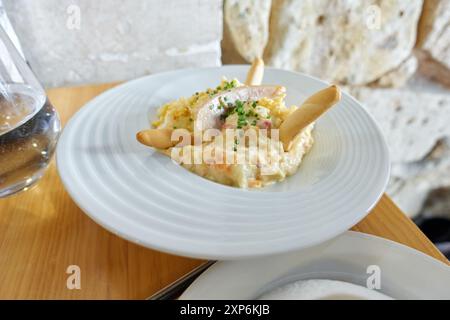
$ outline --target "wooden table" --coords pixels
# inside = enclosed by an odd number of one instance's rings
[[[81,211],[70,198],[59,179],[54,161],[46,174],[38,184],[30,190],[0,201],[0,299],[143,299],[150,295],[200,264],[203,261],[179,257],[144,248],[117,237],[96,224]],[[363,220],[355,226],[353,230],[376,235],[405,244],[447,263],[448,261],[415,225],[412,221],[403,214],[385,194],[373,211]],[[48,91],[49,98],[58,110],[63,124],[85,103],[114,84],[69,88],[53,89]],[[66,270],[69,265],[78,265],[81,270],[81,290],[69,290],[66,286],[67,277]]]

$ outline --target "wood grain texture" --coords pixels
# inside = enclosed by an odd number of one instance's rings
[[[42,180],[31,189],[0,201],[0,299],[144,299],[201,263],[200,260],[179,257],[144,248],[117,237],[96,224],[82,212],[70,198],[60,181],[53,161]],[[383,196],[380,202],[366,218],[353,228],[353,230],[369,233],[396,241],[417,249],[443,261],[448,262],[445,258],[408,218],[397,208],[387,196]],[[58,110],[63,124],[85,103],[114,84],[69,88],[53,89],[48,92],[50,100]],[[81,269],[81,290],[69,290],[66,286],[67,277],[66,270],[69,265],[78,265]]]

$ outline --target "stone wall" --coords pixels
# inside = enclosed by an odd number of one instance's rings
[[[442,85],[450,85],[450,0],[385,0],[371,1],[307,0],[224,0],[225,31],[223,61],[229,63],[250,61],[256,56],[262,56],[268,65],[304,72],[341,85],[360,100],[374,116],[385,134],[392,158],[392,176],[388,192],[407,214],[414,216],[423,211],[434,212],[439,208],[447,208],[450,201],[441,195],[449,194],[450,183],[450,91]]]
[[[224,52],[223,61],[230,63],[245,61],[249,62],[256,56],[263,57],[268,64],[272,66],[308,73],[329,81],[352,86],[368,86],[401,87],[414,75],[418,66],[422,74],[438,82],[450,85],[450,0],[380,0],[370,3],[362,1],[315,0],[224,0],[225,34],[223,45]]]
[[[450,86],[450,1],[448,0],[425,0],[423,11],[420,21],[417,43],[418,55],[422,60],[420,66],[421,73],[426,75],[434,80],[442,82],[448,86]]]
[[[222,29],[222,0],[130,0],[2,0],[14,28],[21,41],[25,54],[37,76],[47,87],[91,83],[107,82],[132,79],[147,74],[185,67],[220,66]]]

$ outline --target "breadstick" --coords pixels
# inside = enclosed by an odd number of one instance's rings
[[[139,142],[145,145],[159,149],[167,149],[174,146],[179,144],[181,137],[182,139],[181,144],[178,146],[183,146],[189,143],[192,143],[192,136],[187,130],[183,129],[178,129],[174,130],[170,129],[148,129],[137,133],[136,138]],[[173,136],[177,139],[172,140]]]
[[[262,81],[264,74],[264,61],[260,58],[256,58],[253,62],[247,74],[247,77],[245,83],[248,86],[252,86],[259,85],[263,82]]]
[[[288,117],[281,125],[279,129],[279,136],[285,151],[289,151],[291,142],[297,134],[301,132],[303,129],[316,120],[325,112],[340,100],[341,96],[340,90],[337,86],[333,85],[316,93],[307,99],[298,109],[288,116]]]

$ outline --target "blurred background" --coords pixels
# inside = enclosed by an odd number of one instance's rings
[[[450,248],[450,0],[231,0],[0,0],[0,21],[5,26],[11,23],[10,36],[16,34],[24,55],[42,83],[47,87],[67,86],[127,80],[161,71],[189,67],[202,67],[233,63],[247,63],[261,55],[269,66],[304,72],[341,85],[363,103],[377,120],[388,140],[392,161],[392,176],[387,192],[407,215],[411,216],[448,257]]]

